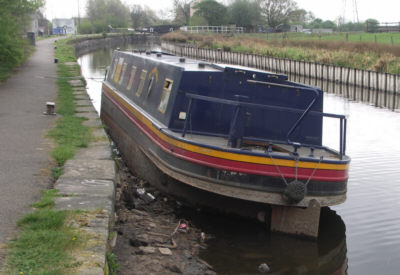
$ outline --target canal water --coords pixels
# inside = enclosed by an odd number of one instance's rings
[[[271,269],[270,274],[347,274],[400,274],[400,113],[376,107],[355,96],[347,100],[343,96],[356,90],[351,87],[343,87],[327,83],[316,83],[326,91],[324,99],[324,111],[348,115],[347,153],[352,159],[348,186],[347,201],[343,204],[324,211],[321,218],[320,236],[317,242],[307,241],[268,232],[263,225],[232,217],[220,216],[194,211],[183,214],[189,215],[195,224],[210,236],[207,249],[202,251],[201,257],[214,267],[219,274],[259,274],[257,267],[262,263],[267,263]],[[87,81],[88,92],[94,103],[97,111],[100,107],[101,82],[104,77],[105,70],[111,61],[112,49],[104,49],[80,57],[78,61],[81,66],[82,72]],[[338,123],[325,119],[324,124],[324,144],[338,149]],[[157,49],[157,45],[148,44],[131,46],[127,48],[150,48]],[[311,80],[292,78],[309,84]]]

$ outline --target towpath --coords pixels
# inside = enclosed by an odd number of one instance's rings
[[[0,274],[4,259],[1,255],[2,247],[14,234],[16,221],[31,210],[30,204],[40,198],[42,190],[49,186],[51,162],[50,156],[51,142],[45,138],[46,131],[51,128],[55,121],[56,117],[44,115],[46,101],[55,101],[57,95],[56,78],[56,65],[53,61],[54,38],[36,42],[36,50],[26,63],[5,83],[0,83]]]

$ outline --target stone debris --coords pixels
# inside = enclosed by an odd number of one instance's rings
[[[211,266],[198,257],[201,248],[207,245],[201,241],[201,231],[188,221],[176,217],[177,202],[171,198],[165,200],[166,196],[143,180],[131,174],[120,158],[117,162],[119,180],[116,191],[116,218],[114,229],[118,235],[116,246],[112,250],[117,257],[120,267],[119,274],[211,274],[216,274]],[[146,194],[150,194],[154,197],[150,200]]]
[[[162,255],[170,256],[172,255],[172,251],[168,248],[161,248],[160,246],[159,250]]]
[[[157,250],[153,247],[144,246],[140,246],[139,248],[139,252],[140,252],[143,254],[154,254],[156,251]],[[137,253],[139,254],[141,253],[139,253]]]

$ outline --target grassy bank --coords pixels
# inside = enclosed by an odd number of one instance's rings
[[[41,201],[33,205],[36,210],[22,218],[17,224],[20,230],[18,237],[10,243],[10,248],[8,253],[7,270],[8,274],[73,274],[77,264],[73,259],[74,251],[85,244],[85,238],[70,225],[79,213],[71,211],[58,211],[51,209],[54,205],[53,198],[58,195],[56,190],[49,190],[44,192]],[[72,87],[68,82],[72,78],[80,77],[80,69],[78,65],[70,66],[64,63],[76,61],[73,48],[66,40],[57,41],[56,57],[59,61],[57,72],[57,83],[58,89],[57,110],[58,118],[55,127],[47,134],[55,140],[56,145],[51,154],[56,161],[57,167],[53,169],[53,175],[56,179],[61,175],[63,166],[67,160],[73,157],[76,150],[80,147],[86,147],[90,140],[90,133],[89,128],[82,125],[84,118],[79,118],[75,116],[76,109]]]
[[[289,40],[300,41],[323,41],[346,42],[368,42],[384,44],[393,45],[400,45],[400,33],[368,33],[364,32],[344,33],[337,32],[333,33],[320,33],[322,34],[314,33],[309,34],[298,32],[291,32],[287,33],[257,33],[243,34],[244,37],[264,39],[265,40],[272,40],[279,41],[283,39]]]
[[[400,74],[400,45],[391,45],[380,43],[334,41],[291,39],[266,39],[266,37],[243,34],[233,36],[229,36],[214,34],[194,34],[179,32],[174,32],[162,36],[162,40],[173,42],[195,44],[200,47],[221,48],[226,51],[251,53],[295,60],[301,60],[339,66],[382,72],[386,72],[396,74]]]
[[[74,101],[75,98],[72,87],[68,82],[70,80],[77,77],[80,78],[80,69],[78,65],[66,65],[67,62],[75,62],[76,59],[73,48],[70,44],[70,41],[65,39],[57,42],[56,57],[59,60],[57,73],[58,77],[57,82],[58,88],[57,113],[62,116],[57,120],[56,127],[49,132],[49,136],[55,140],[57,144],[50,155],[56,160],[57,166],[53,171],[55,178],[59,175],[60,171],[67,160],[73,157],[77,148],[83,147],[87,147],[90,140],[90,131],[89,127],[83,126],[82,123],[86,118],[75,117],[76,109]]]
[[[11,241],[7,264],[7,274],[69,274],[73,273],[74,267],[74,262],[72,256],[73,251],[81,245],[83,237],[75,229],[68,225],[68,221],[76,214],[73,212],[59,211],[55,211],[50,208],[54,205],[53,198],[58,195],[55,190],[44,191],[41,201],[31,206],[36,207],[36,211],[27,215],[17,222],[17,224],[21,231],[17,239]]]

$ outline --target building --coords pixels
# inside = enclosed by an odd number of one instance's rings
[[[53,34],[60,35],[76,34],[77,32],[74,20],[73,18],[69,19],[54,19],[52,20],[53,30]]]

